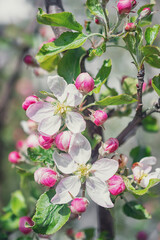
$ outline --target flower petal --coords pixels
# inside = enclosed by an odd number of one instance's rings
[[[78,133],[79,134],[74,134],[71,139],[69,150],[70,151],[68,151],[71,156],[74,160],[76,162],[80,164],[84,164],[90,159],[91,155],[91,147],[89,142],[82,134]]]
[[[85,121],[81,115],[82,114],[80,114],[76,112],[67,112],[66,115],[66,117],[65,121],[68,128],[71,132],[75,133],[79,133],[85,130],[86,126],[86,122]]]
[[[58,115],[53,116],[48,118],[43,119],[43,121],[41,121],[38,127],[38,131],[41,132],[39,133],[45,136],[51,136],[58,132],[59,129],[61,125],[61,117]]]
[[[105,181],[112,177],[117,171],[119,166],[119,165],[117,161],[112,159],[103,158],[95,162],[92,166],[91,171],[93,170],[93,175],[103,181]]]
[[[36,122],[41,122],[43,119],[53,116],[54,110],[53,105],[52,107],[51,103],[40,101],[41,102],[37,102],[29,106],[29,107],[26,112],[26,115],[32,120]]]
[[[67,94],[67,102],[66,100],[67,106],[77,107],[75,106],[78,106],[80,104],[83,98],[83,96],[77,89],[74,84],[69,84],[66,88],[66,90],[65,90]]]
[[[53,93],[56,98],[61,102],[63,102],[65,99],[67,95],[65,92],[65,90],[67,86],[67,84],[65,80],[61,77],[57,75],[55,76],[49,76],[47,82],[50,89]],[[64,94],[64,92],[65,93],[65,97]]]
[[[140,160],[140,162],[143,166],[142,169],[146,172],[144,173],[149,173],[151,171],[152,167],[152,165],[155,165],[157,161],[157,159],[155,157],[151,156],[152,157],[146,157]]]
[[[112,202],[110,198],[110,194],[108,190],[107,184],[99,179],[95,177],[89,177],[86,182],[86,189],[91,199],[99,205],[106,208],[111,208],[115,205]]]
[[[51,202],[54,204],[62,204],[67,203],[73,199],[69,193],[71,193],[75,198],[78,195],[81,185],[80,179],[76,176],[70,176],[65,178],[60,181],[56,188],[56,195],[52,198]]]
[[[146,188],[148,186],[150,179],[160,179],[160,168],[157,168],[156,171],[149,174],[148,175],[148,176],[143,178],[140,183],[140,186],[143,186],[141,187]]]
[[[59,154],[56,150],[53,154],[53,158],[55,162],[55,163],[58,168],[62,173],[69,174],[75,171],[76,171],[77,167],[77,165],[73,160],[69,154],[63,153]]]

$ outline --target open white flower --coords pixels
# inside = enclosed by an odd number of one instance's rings
[[[56,99],[58,99],[53,102],[46,102],[40,101],[33,104],[27,109],[26,113],[29,118],[34,121],[38,123],[38,131],[43,135],[49,136],[53,135],[58,132],[62,124],[62,119],[65,119],[65,123],[69,130],[74,133],[78,133],[84,131],[86,127],[86,123],[81,114],[72,110],[82,102],[83,96],[76,88],[74,84],[71,84],[67,85],[66,81],[62,78],[58,76],[56,76],[50,77],[52,76],[48,77],[48,85],[50,89],[53,93]]]
[[[134,179],[141,187],[146,188],[148,186],[150,179],[160,179],[160,168],[157,168],[155,171],[155,172],[150,173],[151,169],[152,171],[152,166],[156,164],[157,160],[155,157],[146,157],[137,162],[132,165],[132,168]]]
[[[86,164],[90,158],[91,154],[91,147],[88,141],[83,135],[79,134],[75,134],[74,138],[72,136],[69,152],[68,154],[61,153],[60,155],[56,150],[53,155],[56,165],[61,172],[65,174],[72,174],[72,175],[64,178],[60,181],[56,188],[56,194],[51,200],[53,204],[63,204],[68,202],[72,200],[71,194],[75,197],[77,196],[80,190],[81,186],[81,180],[85,178],[86,184],[86,189],[91,199],[99,205],[103,207],[110,208],[114,206],[110,198],[110,193],[109,193],[107,185],[105,181],[112,177],[118,169],[118,162],[112,159],[103,158],[97,161],[92,165],[90,163]]]

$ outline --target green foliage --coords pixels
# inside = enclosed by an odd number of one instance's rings
[[[135,101],[138,101],[131,96],[126,94],[122,94],[120,95],[111,97],[107,97],[99,101],[95,102],[95,104],[101,106],[116,105],[129,104],[137,102]]]
[[[123,82],[122,85],[122,87],[125,93],[133,96],[134,95],[137,93],[137,89],[136,85],[138,82],[138,80],[136,78],[126,77]]]
[[[53,154],[53,150],[49,149],[47,149],[47,150],[40,147],[35,147],[37,148],[28,148],[27,151],[29,157],[31,161],[43,163],[47,163],[53,165],[54,165],[52,154]]]
[[[131,201],[126,203],[125,204],[123,207],[123,212],[124,212],[126,216],[131,217],[137,219],[150,219],[151,217],[151,216],[143,206],[135,201]]]
[[[106,90],[105,91],[101,93],[99,100],[101,100],[109,96],[117,96],[118,94],[118,92],[113,88],[109,88],[111,87],[106,86]]]
[[[100,57],[106,50],[106,43],[103,42],[101,45],[96,48],[93,48],[89,49],[89,55],[90,57],[95,56],[96,56]]]
[[[51,203],[51,200],[55,194],[55,190],[51,189],[53,190],[50,190],[41,195],[37,203],[36,208],[36,212],[34,216],[33,215],[33,220],[35,224],[33,227],[33,230],[37,233],[50,235],[56,232],[67,222],[69,218],[71,213],[69,208],[67,204],[55,205]]]
[[[43,24],[49,25],[51,26],[62,27],[66,27],[66,28],[81,32],[83,28],[75,19],[72,13],[68,12],[64,12],[52,14],[46,14],[40,7],[39,10],[37,14],[37,19],[38,23]]]
[[[154,77],[152,80],[152,86],[159,96],[160,96],[160,73],[159,75]]]
[[[144,129],[145,130],[149,132],[158,132],[159,130],[159,126],[156,118],[151,116],[147,116],[144,120],[143,118],[142,125]]]
[[[141,27],[148,25],[150,25],[152,23],[152,19],[153,15],[151,13],[150,15],[145,17],[138,22],[138,25]],[[150,8],[152,10],[155,4],[147,4],[140,7],[140,8],[137,12],[139,15],[143,9],[146,8]]]
[[[157,24],[152,27],[148,27],[145,32],[145,38],[147,45],[152,45],[158,34],[160,29],[160,25],[158,24]]]
[[[144,60],[153,67],[158,68],[160,68],[160,49],[158,47],[152,46],[146,46],[142,48],[142,52],[145,57],[145,59]]]
[[[104,18],[104,13],[101,5],[99,1],[100,0],[87,0],[87,1],[86,5],[89,10],[90,11],[92,15],[102,17],[100,18]]]
[[[34,239],[28,236],[22,236],[16,239],[17,240],[32,240]]]
[[[81,230],[85,233],[85,235],[87,240],[92,240],[94,236],[95,232],[95,229],[93,228],[89,228]]]
[[[73,82],[77,77],[80,73],[81,71],[80,66],[80,62],[82,58],[86,52],[85,49],[81,48],[76,49],[70,50],[65,53],[63,57],[60,61],[58,65],[58,74],[62,77],[68,82],[66,83],[73,83]]]
[[[138,162],[143,158],[146,157],[151,156],[151,150],[149,146],[144,147],[140,146],[138,146],[134,148],[130,151],[130,155],[133,159],[133,163]]]
[[[19,217],[15,216],[11,211],[6,213],[0,217],[0,227],[4,230],[8,232],[11,232],[15,230],[16,229],[18,229],[19,225]]]
[[[131,52],[134,53],[135,53],[135,49],[136,39],[134,35],[134,33],[128,33],[130,32],[126,33],[126,34],[123,38],[123,39],[126,44],[127,49]]]
[[[21,217],[26,215],[27,213],[27,208],[25,200],[23,195],[21,191],[19,190],[18,190],[14,192],[11,197],[11,201],[10,203],[12,212],[18,217]]]
[[[145,61],[150,65],[153,67],[158,68],[160,68],[160,57],[156,55],[150,55],[152,56],[145,57]]]

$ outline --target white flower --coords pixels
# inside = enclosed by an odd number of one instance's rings
[[[103,158],[97,161],[92,165],[90,163],[86,164],[90,158],[91,154],[91,147],[88,141],[82,134],[76,134],[72,137],[69,152],[68,154],[64,153],[59,154],[56,150],[53,155],[56,165],[61,172],[65,174],[75,174],[70,176],[63,178],[59,183],[56,188],[56,194],[51,200],[53,204],[63,204],[68,202],[72,200],[71,194],[75,197],[77,196],[80,190],[81,186],[81,180],[85,178],[86,184],[86,189],[91,199],[99,205],[103,207],[110,208],[114,206],[110,198],[110,193],[109,193],[107,185],[105,181],[112,177],[118,169],[118,162],[111,159]]]
[[[65,123],[69,130],[74,133],[78,133],[84,131],[86,127],[86,123],[81,114],[74,111],[73,109],[78,106],[81,102],[83,98],[83,95],[78,91],[74,85],[75,84],[71,84],[67,85],[66,81],[62,78],[58,76],[50,77],[52,76],[48,77],[48,85],[50,89],[53,93],[57,100],[53,102],[46,102],[40,101],[33,104],[27,109],[26,113],[29,118],[39,124],[38,129],[39,132],[43,135],[49,136],[53,135],[58,132],[60,128],[63,123],[62,120],[65,119]]]
[[[155,171],[155,172],[150,173],[150,172],[152,169],[152,165],[155,165],[157,161],[155,157],[146,157],[137,162],[132,165],[132,168],[134,179],[141,187],[146,188],[148,186],[150,179],[160,179],[160,168],[157,168]]]

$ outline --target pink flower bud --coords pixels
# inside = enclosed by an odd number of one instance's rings
[[[83,232],[77,232],[75,235],[75,240],[79,240],[77,239],[81,240],[86,239],[85,233]]]
[[[34,66],[36,63],[34,58],[30,55],[26,55],[23,60],[25,64],[32,66]]]
[[[55,141],[55,143],[58,149],[60,149],[62,151],[66,151],[64,152],[68,151],[71,139],[72,133],[69,131],[65,131],[60,133],[56,136]]]
[[[104,143],[102,143],[102,145],[99,150],[100,155],[104,156],[105,154],[109,154],[114,152],[118,149],[119,145],[119,143],[117,139],[115,138],[110,138]]]
[[[49,168],[44,167],[37,169],[34,174],[35,183],[36,181],[39,184],[41,184],[48,187],[53,187],[55,184],[57,180],[57,173],[53,170]]]
[[[104,124],[104,123],[107,119],[108,117],[107,113],[101,110],[97,110],[95,111],[91,110],[91,114],[92,113],[90,117],[93,122],[94,122],[96,126],[100,126],[100,125]]]
[[[145,92],[147,85],[145,82],[143,83],[142,92]]]
[[[132,8],[132,4],[131,0],[119,0],[118,4],[117,5],[118,11],[120,15],[124,14],[128,14],[131,10]]]
[[[86,72],[79,74],[76,80],[75,85],[77,89],[85,93],[88,93],[94,89],[94,81],[92,77]]]
[[[20,154],[18,153],[20,152],[14,151],[13,151],[9,153],[8,159],[11,163],[16,164],[18,164],[20,162],[21,158]]]
[[[41,147],[45,148],[43,149],[47,149],[51,148],[52,145],[54,141],[54,138],[50,136],[46,136],[40,135],[38,139],[38,141]]]
[[[123,168],[127,165],[128,159],[128,157],[126,155],[122,154],[119,155],[119,154],[115,155],[111,158],[113,159],[117,161],[118,161],[119,165],[119,168]]]
[[[142,231],[141,231],[137,233],[136,238],[138,240],[147,240],[148,238],[148,236],[146,232]]]
[[[137,4],[136,0],[131,0],[132,6],[132,8],[136,6]]]
[[[89,202],[88,201],[86,198],[75,198],[71,203],[71,204],[70,208],[72,213],[76,214],[80,214],[84,212],[85,212]]]
[[[119,175],[113,175],[108,181],[109,192],[113,195],[115,195],[115,196],[121,193],[125,190],[125,184],[122,177]]]
[[[144,8],[141,12],[139,18],[140,16],[140,20],[141,19],[150,15],[151,13],[151,9],[149,8]]]
[[[20,218],[19,223],[19,230],[24,234],[28,234],[33,230],[30,228],[26,227],[26,223],[27,224],[31,226],[35,225],[34,224],[34,223],[30,217],[24,216]]]
[[[30,148],[35,147],[39,146],[38,138],[35,134],[31,134],[26,140],[26,143],[27,147],[32,147]]]
[[[28,96],[25,100],[22,105],[22,108],[26,111],[30,105],[36,103],[38,101],[38,97],[34,95],[30,95],[32,96]]]
[[[16,147],[18,150],[22,149],[25,144],[25,141],[23,140],[18,140],[16,143]]]
[[[125,31],[133,31],[137,28],[136,27],[135,23],[127,23],[127,25],[125,27]]]
[[[100,24],[100,22],[98,18],[95,18],[95,22],[96,24]]]
[[[70,228],[66,230],[66,234],[68,237],[72,237],[74,234],[74,230],[71,228]]]

